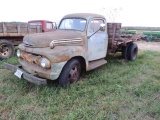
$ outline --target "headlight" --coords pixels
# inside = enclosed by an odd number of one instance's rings
[[[41,58],[40,63],[41,67],[46,68],[50,68],[51,66],[50,61],[46,58]]]
[[[17,57],[21,57],[21,53],[19,49],[17,51]]]

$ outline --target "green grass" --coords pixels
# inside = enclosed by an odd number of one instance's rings
[[[56,85],[51,83],[46,86],[37,86],[30,83],[24,80],[21,80],[14,76],[10,71],[3,69],[2,64],[5,61],[0,61],[0,119],[4,119],[8,120],[10,119],[31,120],[35,119],[56,120],[56,119],[71,120],[83,119],[94,120],[92,119],[105,120],[107,119],[112,120],[126,120],[130,119],[141,120],[145,120],[149,119],[160,120],[160,52],[155,52],[148,51],[140,53],[136,61],[127,61],[119,59],[119,56],[115,57],[109,56],[107,59],[109,63],[97,69],[82,75],[81,81],[66,88],[62,88]],[[4,60],[10,63],[17,64],[17,57],[6,60]]]

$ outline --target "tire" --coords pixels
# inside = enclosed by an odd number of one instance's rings
[[[125,46],[122,46],[122,50],[121,48],[122,53],[122,57],[123,59],[127,59],[127,48],[129,47]]]
[[[71,84],[75,83],[79,80],[81,72],[81,67],[80,63],[77,59],[73,59],[71,60],[66,64],[62,70],[62,71],[58,79],[59,85],[62,86],[69,86]]]
[[[138,52],[138,48],[137,44],[133,43],[131,44],[129,44],[127,52],[127,56],[128,60],[131,60],[132,61],[136,59],[137,57]]]
[[[9,41],[5,40],[0,40],[0,59],[3,59],[12,57],[14,54],[14,48],[13,44]]]

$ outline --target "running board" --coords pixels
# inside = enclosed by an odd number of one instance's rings
[[[101,66],[107,63],[108,62],[104,59],[101,59],[97,60],[89,62],[89,64],[88,71],[92,70]]]

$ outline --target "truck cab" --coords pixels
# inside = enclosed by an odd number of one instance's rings
[[[45,20],[30,20],[32,21],[28,21],[29,25],[41,25],[42,27],[42,32],[47,32],[56,30],[57,26],[56,28],[56,23],[51,21]]]

